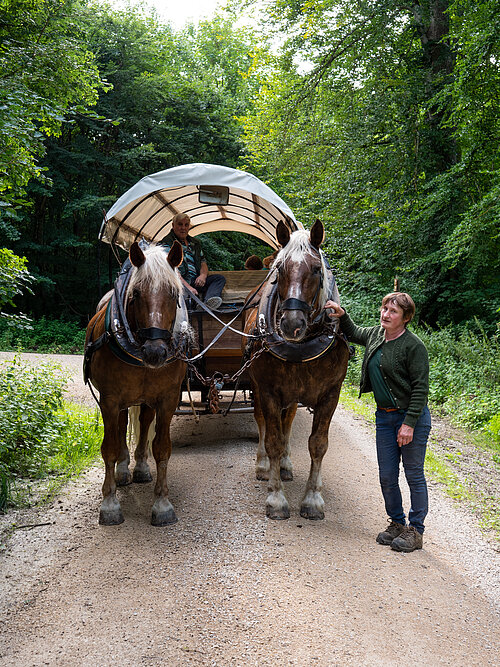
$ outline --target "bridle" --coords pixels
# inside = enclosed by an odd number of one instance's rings
[[[310,304],[300,299],[294,298],[289,298],[280,303],[279,290],[277,290],[278,294],[278,306],[282,311],[291,310],[298,310],[304,312],[307,316],[308,323],[310,323],[310,313],[315,310],[319,296],[324,284],[323,272],[321,269],[317,289]],[[282,274],[283,264],[280,264],[277,268],[278,276],[278,281]],[[318,250],[318,254],[321,260]],[[320,315],[322,314],[320,310]],[[314,321],[316,321],[316,317]]]
[[[135,310],[133,310],[135,327],[131,334],[134,335],[139,345],[143,345],[146,341],[163,340],[167,345],[171,344],[173,336],[173,331],[175,326],[176,318],[174,315],[171,327],[169,329],[165,329],[157,327],[138,328]],[[133,295],[128,305],[133,305],[135,297]],[[177,299],[177,306],[179,306],[179,296]]]

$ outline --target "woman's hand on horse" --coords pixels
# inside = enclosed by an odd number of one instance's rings
[[[189,291],[193,293],[196,297],[198,295],[198,291],[193,286],[189,285],[187,286],[189,290]]]
[[[345,310],[337,303],[329,299],[325,304],[324,309],[329,311],[328,314],[330,318],[343,316],[345,314]]]

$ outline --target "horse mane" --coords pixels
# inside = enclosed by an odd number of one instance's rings
[[[130,279],[126,296],[128,297],[133,289],[147,289],[153,292],[163,290],[167,290],[176,298],[182,291],[182,284],[178,270],[172,268],[167,260],[167,251],[165,247],[160,245],[150,245],[144,252],[146,260],[140,267],[134,267]]]
[[[321,262],[322,280],[322,287],[318,295],[318,305],[322,308],[328,299],[329,283],[329,278],[326,263],[322,252],[318,250],[311,245],[309,232],[305,230],[296,230],[291,234],[290,239],[286,246],[280,250],[275,259],[272,266],[273,269],[285,268],[287,264],[301,262],[308,256],[316,258],[319,256]]]

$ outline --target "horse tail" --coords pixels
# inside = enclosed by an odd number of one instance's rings
[[[128,434],[129,444],[137,446],[139,439],[141,426],[140,423],[140,419],[141,405],[130,406],[128,410],[129,424]],[[151,451],[152,443],[155,434],[156,416],[149,426],[147,437],[147,444],[146,446],[149,452]]]

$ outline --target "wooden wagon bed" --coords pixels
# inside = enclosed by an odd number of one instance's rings
[[[213,271],[209,273],[217,273],[226,277],[226,284],[222,293],[223,303],[216,313],[218,318],[225,323],[230,322],[243,305],[248,294],[262,283],[268,275],[268,271]],[[242,337],[231,330],[226,330],[223,334],[205,354],[198,364],[199,372],[206,377],[210,377],[217,372],[231,376],[240,369],[242,362]],[[196,334],[198,345],[193,351],[193,355],[206,348],[223,326],[219,322],[204,311],[200,310],[189,310],[190,321]],[[239,389],[249,389],[249,380],[247,374],[243,372],[239,384]],[[195,377],[190,377],[191,390],[198,390],[204,392],[204,388]],[[241,331],[243,327],[243,316],[241,315],[233,322],[232,327]],[[225,384],[224,389],[234,389],[234,383]]]

